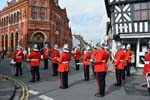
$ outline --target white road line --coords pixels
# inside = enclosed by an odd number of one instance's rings
[[[38,97],[44,100],[55,100],[53,98],[45,96],[46,95],[41,95]]]
[[[32,90],[29,90],[28,92],[35,95],[39,94],[40,93]]]

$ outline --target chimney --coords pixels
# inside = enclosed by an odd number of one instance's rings
[[[58,6],[59,0],[54,0],[55,5]]]

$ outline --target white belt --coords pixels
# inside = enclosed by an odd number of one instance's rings
[[[114,59],[115,62],[118,60]]]
[[[21,56],[17,56],[16,58],[21,58]]]
[[[123,62],[125,60],[120,60],[120,62]],[[115,62],[118,60],[114,59]]]
[[[120,62],[123,62],[125,60],[120,60]]]
[[[148,61],[143,62],[146,64],[150,64],[150,62]]]
[[[38,61],[40,59],[31,59],[31,61]]]
[[[68,64],[69,62],[68,61],[64,61],[64,62],[61,63],[63,64]]]
[[[106,62],[106,60],[102,60],[101,62]]]

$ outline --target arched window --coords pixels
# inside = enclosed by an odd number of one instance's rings
[[[13,23],[15,23],[16,17],[15,18],[16,14],[15,12],[13,15]]]
[[[7,15],[6,20],[6,25],[8,25],[8,21],[9,19]]]
[[[17,12],[17,22],[19,22],[19,12]]]
[[[18,14],[14,13],[14,23],[18,22],[17,21],[17,15]]]
[[[35,1],[33,2],[32,13],[32,17],[33,19],[37,19],[37,11],[38,13],[37,2]]]
[[[15,41],[15,46],[17,46],[19,41],[19,37],[18,32],[16,32]]]
[[[8,48],[8,35],[6,33],[5,38],[5,49],[7,52]]]
[[[6,17],[4,17],[4,26],[6,26]]]
[[[2,48],[4,51],[4,35],[2,35]]]
[[[4,19],[2,18],[1,26],[3,27],[4,23]]]
[[[13,24],[13,14],[11,14],[11,24]]]
[[[41,18],[42,20],[45,19],[46,13],[46,9],[45,4],[46,3],[42,2],[41,9]]]
[[[14,36],[12,32],[11,34],[11,52],[15,51],[14,50]]]

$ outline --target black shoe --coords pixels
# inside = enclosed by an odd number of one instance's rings
[[[18,75],[15,75],[15,77],[18,77]]]
[[[117,86],[121,86],[121,84],[116,83],[113,85]]]
[[[30,82],[35,82],[35,80],[31,80]]]
[[[93,96],[100,97],[104,97],[104,95],[100,95],[99,93],[95,93],[95,95]]]
[[[150,88],[148,88],[148,91],[150,97]]]
[[[37,81],[40,81],[40,79],[37,79]]]

